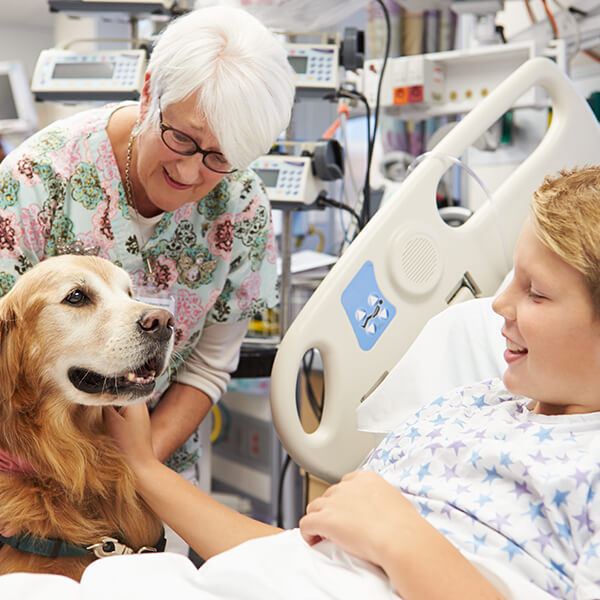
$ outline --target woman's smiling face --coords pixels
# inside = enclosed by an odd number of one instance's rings
[[[529,218],[522,231],[515,251],[513,280],[503,293],[494,300],[493,309],[505,319],[502,333],[508,342],[504,356],[509,366],[502,377],[507,389],[514,393],[526,396],[536,401],[535,412],[546,414],[561,414],[600,411],[600,320],[595,316],[590,295],[582,274],[542,243],[537,236],[534,225]]]
[[[172,211],[189,202],[196,201],[205,196],[226,176],[222,173],[215,172],[204,166],[202,153],[197,153],[190,156],[181,155],[168,148],[162,140],[160,129],[146,130],[137,135],[134,157],[135,163],[134,175],[137,180],[137,188],[142,187],[144,194],[136,194],[136,202],[139,211],[147,217],[162,211]],[[188,135],[204,150],[220,151],[215,137],[204,120],[197,117],[195,96],[186,99],[162,108],[163,123]]]

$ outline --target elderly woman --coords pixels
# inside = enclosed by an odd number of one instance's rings
[[[261,23],[241,9],[213,7],[193,11],[169,23],[153,48],[139,104],[128,102],[89,110],[50,125],[27,140],[4,160],[0,168],[0,296],[8,291],[20,274],[45,257],[63,253],[93,253],[106,258],[128,270],[142,299],[171,309],[176,319],[176,357],[167,374],[157,381],[152,423],[153,446],[158,457],[180,472],[194,465],[198,454],[196,428],[223,392],[238,360],[240,346],[252,314],[276,303],[276,253],[268,200],[258,177],[246,166],[270,147],[289,122],[294,95],[294,75],[281,44]]]

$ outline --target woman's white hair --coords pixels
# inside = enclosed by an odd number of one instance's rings
[[[206,122],[216,137],[221,151],[234,168],[245,168],[257,157],[266,153],[289,123],[295,90],[295,74],[287,59],[284,47],[272,33],[254,17],[242,9],[220,6],[214,6],[195,10],[172,21],[159,36],[147,65],[150,76],[150,100],[149,111],[141,126],[144,130],[159,126],[159,99],[161,109],[196,94],[198,113]]]

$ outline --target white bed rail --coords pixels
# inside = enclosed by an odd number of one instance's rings
[[[448,227],[439,216],[435,200],[438,183],[449,163],[432,156],[423,160],[361,232],[313,294],[289,328],[276,355],[271,378],[271,402],[274,424],[283,444],[295,462],[309,472],[331,482],[358,466],[377,441],[372,434],[357,431],[355,411],[363,396],[396,364],[428,319],[446,307],[447,298],[467,272],[484,295],[491,295],[509,270],[512,251],[528,210],[530,197],[546,174],[577,165],[600,163],[600,127],[585,100],[551,60],[535,57],[520,67],[475,108],[435,147],[435,154],[458,157],[493,124],[532,86],[541,86],[549,93],[553,110],[550,127],[536,149],[496,191],[491,202],[486,203],[461,228]],[[303,355],[312,348],[318,349],[323,361],[325,394],[320,426],[312,433],[305,433],[297,411],[296,394],[297,378]]]

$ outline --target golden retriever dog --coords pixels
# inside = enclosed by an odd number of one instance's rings
[[[44,260],[18,279],[13,289],[0,300],[0,534],[0,574],[19,571],[62,574],[78,580],[86,566],[98,556],[143,551],[157,546],[162,538],[162,524],[135,491],[134,478],[111,437],[104,432],[102,406],[145,402],[154,390],[155,378],[167,367],[173,344],[173,318],[170,312],[134,300],[128,273],[108,261],[96,257],[65,255]]]

